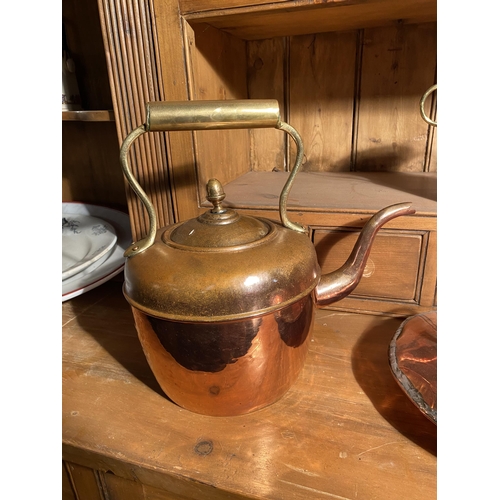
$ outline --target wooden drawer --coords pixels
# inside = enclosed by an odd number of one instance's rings
[[[377,312],[399,315],[412,314],[419,310],[433,309],[435,305],[435,274],[434,270],[435,252],[433,245],[435,233],[430,231],[381,229],[375,239],[360,283],[350,296],[328,307],[335,309],[355,309],[356,311]],[[318,228],[313,230],[312,236],[323,273],[327,273],[341,267],[348,257],[359,235],[359,230],[342,227],[336,228]]]
[[[420,232],[404,232],[381,230],[377,235],[372,247],[361,281],[350,297],[366,296],[392,300],[415,300],[417,293],[417,286],[419,281],[421,253],[426,233]],[[358,237],[359,231],[340,229],[336,230],[315,230],[313,239],[318,255],[318,259],[324,273],[338,269],[346,260]]]

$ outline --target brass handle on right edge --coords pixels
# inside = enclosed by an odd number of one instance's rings
[[[424,109],[424,105],[427,98],[431,93],[437,90],[437,84],[435,84],[430,87],[423,95],[420,101],[420,113],[425,122],[432,126],[437,127],[437,122],[434,121],[429,118],[426,114]]]

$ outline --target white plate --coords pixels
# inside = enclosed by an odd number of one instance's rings
[[[113,226],[107,222],[99,218],[80,214],[73,214],[62,212],[62,280],[67,279],[79,273],[96,262],[101,260],[106,254],[112,250],[116,243],[117,239]]]
[[[93,216],[101,219],[112,225],[117,236],[117,241],[113,250],[104,256],[101,261],[96,262],[80,273],[62,282],[62,300],[63,302],[93,289],[111,279],[122,271],[125,263],[124,252],[132,242],[129,216],[121,211],[99,206],[74,202],[63,202],[62,207],[62,212],[69,214]]]

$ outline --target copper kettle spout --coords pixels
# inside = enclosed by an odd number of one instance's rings
[[[315,290],[316,299],[318,305],[328,305],[345,297],[351,293],[360,282],[371,248],[373,242],[377,232],[384,224],[398,216],[415,214],[415,210],[411,208],[411,203],[407,202],[393,205],[387,207],[374,214],[363,228],[350,255],[344,265],[337,270],[322,276]]]

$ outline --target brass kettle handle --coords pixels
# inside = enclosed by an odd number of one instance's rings
[[[421,116],[426,123],[432,126],[437,127],[437,122],[434,121],[427,116],[424,109],[424,105],[426,100],[431,93],[437,90],[437,84],[435,84],[428,88],[424,94],[422,96],[420,102],[420,112]]]
[[[157,218],[155,210],[151,202],[131,172],[127,158],[129,149],[134,141],[143,134],[147,132],[228,129],[257,128],[276,128],[284,131],[290,135],[296,144],[297,148],[295,163],[281,193],[279,203],[279,209],[281,221],[284,226],[300,232],[308,231],[301,225],[293,222],[288,219],[286,212],[287,199],[296,175],[302,163],[304,155],[303,142],[298,132],[290,125],[281,121],[279,106],[277,100],[253,99],[245,100],[181,101],[151,102],[146,105],[146,123],[138,127],[129,134],[123,142],[120,151],[120,160],[124,174],[131,187],[145,206],[148,214],[150,225],[148,233],[145,238],[132,244],[124,253],[125,257],[130,257],[144,251],[154,243],[157,230]]]

